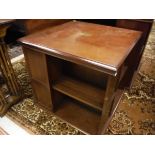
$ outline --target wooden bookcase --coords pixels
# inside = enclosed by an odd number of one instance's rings
[[[103,72],[99,71],[80,65],[58,58],[40,53],[36,52],[36,50],[30,48],[24,47],[24,52],[25,56],[28,66],[29,72],[31,75],[32,83],[34,94],[38,104],[49,111],[53,111],[53,114],[57,116],[68,123],[77,128],[86,134],[98,134],[99,126],[103,108],[104,103],[104,99],[107,86],[108,76]],[[123,89],[117,89],[117,97],[113,103],[113,108],[111,111],[111,116],[112,116],[123,92]],[[39,70],[35,69],[39,67]],[[122,68],[122,74],[124,71]]]
[[[51,29],[25,37],[19,40],[22,44],[25,57],[32,80],[32,84],[37,103],[60,118],[87,134],[104,134],[109,123],[116,109],[125,86],[126,86],[126,80],[131,81],[133,74],[128,77],[129,71],[134,69],[135,65],[131,65],[132,58],[139,52],[141,32],[97,25],[95,24],[89,24],[81,22],[70,22],[52,29]]]

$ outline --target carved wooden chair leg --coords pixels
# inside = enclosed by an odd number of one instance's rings
[[[3,113],[4,107],[7,103],[0,89],[0,118],[2,116],[4,112]]]
[[[4,41],[4,37],[6,33],[8,26],[4,26],[0,28],[0,72],[2,73],[4,80],[5,81],[9,91],[9,95],[5,96],[1,90],[0,91],[0,116],[3,116],[7,111],[10,107],[11,106],[19,101],[23,96],[21,89],[18,83],[18,81],[15,74],[12,66],[11,61],[9,57],[7,47]]]

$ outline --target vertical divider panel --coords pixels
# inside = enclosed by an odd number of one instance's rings
[[[48,75],[49,79],[49,83],[51,91],[51,92],[53,107],[54,112],[57,108],[60,103],[61,105],[61,103],[63,99],[64,95],[63,95],[57,91],[53,89],[53,85],[62,77],[63,68],[63,64],[64,65],[62,60],[48,55],[46,55],[47,65]]]
[[[34,93],[36,99],[38,104],[44,107],[50,111],[54,110],[53,109],[53,105],[51,95],[51,91],[48,74],[47,67],[47,62],[46,55],[35,50],[35,49],[24,47],[24,49],[23,49],[27,65],[29,73],[30,73],[31,78],[31,82]]]

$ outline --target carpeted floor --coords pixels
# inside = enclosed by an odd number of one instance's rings
[[[125,92],[107,131],[107,134],[131,134],[135,135],[140,134],[155,134],[155,24],[154,24],[141,62],[141,67],[133,86],[131,90]],[[26,98],[22,101],[11,108],[7,114],[7,117],[11,118],[14,121],[27,130],[29,130],[35,134],[49,134],[47,135],[56,134],[74,134],[72,135],[80,134],[84,134],[79,131],[73,127],[54,116],[50,113],[48,113],[43,109],[39,107],[34,103],[33,99],[32,91],[30,83],[30,80],[25,67],[25,63],[24,58],[18,62],[14,63],[14,68],[17,74],[25,95],[32,96],[32,97]]]
[[[15,45],[9,45],[9,52],[8,52],[11,59],[12,59],[19,56],[19,55],[23,54],[22,49],[23,48],[19,45],[13,44]]]

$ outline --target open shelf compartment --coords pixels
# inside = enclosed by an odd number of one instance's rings
[[[47,56],[47,63],[49,82],[50,86],[53,105],[53,113],[60,118],[78,129],[84,133],[89,134],[98,134],[98,130],[102,112],[104,102],[105,90],[107,82],[107,76],[103,73],[78,64],[73,63],[65,60],[60,59],[55,57]]]
[[[101,89],[91,85],[83,82],[79,80],[75,79],[65,76],[62,77],[62,78],[53,85],[53,89],[58,91],[66,95],[83,103],[99,111],[102,111],[103,106],[103,102],[105,93],[104,90]]]
[[[73,126],[77,128],[81,131],[86,134],[97,134],[98,129],[101,115],[95,111],[81,104],[81,103],[69,98],[67,98],[62,101],[56,109],[54,113],[55,115],[59,117],[63,120],[67,122]]]

